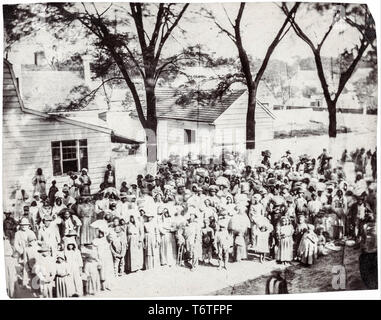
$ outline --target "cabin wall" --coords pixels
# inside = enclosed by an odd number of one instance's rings
[[[159,119],[157,135],[158,139],[158,159],[160,160],[167,159],[171,154],[184,156],[191,152],[195,154],[212,155],[213,151],[214,131],[214,126],[204,123],[199,123],[191,121],[187,121],[170,119]],[[186,129],[195,130],[195,143],[186,145],[184,142],[184,130]]]
[[[247,96],[245,93],[231,105],[219,118],[215,120],[215,149],[220,150],[223,148],[230,150],[242,152],[245,150],[246,136],[246,125],[247,103]],[[256,125],[256,140],[257,146],[274,138],[274,120],[262,107],[257,104],[255,115]]]
[[[67,175],[59,176],[53,176],[53,165],[51,149],[51,141],[87,139],[88,157],[88,173],[92,181],[92,191],[98,190],[99,185],[102,181],[106,165],[111,161],[111,142],[109,134],[69,124],[53,119],[49,119],[28,113],[22,111],[21,107],[9,68],[5,63],[4,65],[3,98],[3,193],[4,199],[8,199],[11,192],[15,190],[16,183],[31,196],[33,191],[32,180],[37,168],[41,168],[47,180],[47,191],[50,186],[52,180],[56,180],[59,188],[65,183],[69,183],[70,179]]]

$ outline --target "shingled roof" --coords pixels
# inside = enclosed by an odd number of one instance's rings
[[[192,103],[185,105],[181,105],[176,102],[185,92],[179,92],[178,90],[169,88],[169,89],[156,89],[157,107],[157,114],[158,118],[183,120],[203,122],[208,123],[212,123],[227,109],[246,91],[244,90],[235,90],[217,99],[214,104],[203,105],[199,104],[195,101]],[[134,109],[134,115],[136,112]]]

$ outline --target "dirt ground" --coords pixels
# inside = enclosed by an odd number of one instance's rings
[[[282,275],[286,280],[289,293],[310,293],[319,292],[336,291],[332,285],[332,277],[333,279],[332,267],[336,265],[340,265],[342,260],[342,252],[331,251],[329,255],[325,256],[319,258],[316,264],[308,267],[304,267],[297,262],[283,270],[279,268],[272,271],[257,278],[248,280],[212,293],[210,295],[246,295],[265,294],[266,283],[273,271],[280,271]],[[346,286],[345,290],[364,290],[366,289],[361,279],[359,268],[359,259],[360,250],[346,247],[344,255],[344,266],[346,274]]]

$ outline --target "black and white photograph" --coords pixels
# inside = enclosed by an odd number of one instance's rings
[[[368,3],[296,2],[83,2],[49,2],[27,3],[15,0],[2,5],[3,48],[2,187],[4,268],[0,278],[10,299],[65,298],[91,299],[283,295],[354,291],[359,296],[365,291],[378,290],[377,164],[378,74],[376,25],[379,30],[379,18]]]

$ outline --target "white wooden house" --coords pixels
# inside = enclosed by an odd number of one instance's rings
[[[59,188],[65,183],[69,183],[69,178],[67,174],[69,171],[78,172],[83,168],[87,168],[92,181],[92,190],[96,191],[102,181],[106,166],[111,160],[112,142],[135,143],[128,139],[115,133],[105,125],[97,125],[57,115],[52,115],[33,109],[24,106],[18,86],[18,82],[13,71],[12,64],[4,59],[3,66],[3,199],[6,200],[18,185],[30,195],[33,190],[32,180],[37,168],[41,168],[48,181],[48,189],[52,180],[56,180]]]
[[[218,155],[223,149],[243,152],[245,149],[246,133],[247,93],[244,89],[234,91],[223,96],[211,105],[202,105],[196,102],[185,105],[181,105],[177,103],[180,95],[175,89],[157,89],[156,93],[157,99],[157,107],[158,127],[157,131],[158,147],[158,160],[167,159],[171,154],[176,155],[185,155],[190,152],[207,156]],[[257,143],[272,140],[274,135],[274,122],[275,116],[271,111],[272,105],[265,105],[257,100],[256,115],[256,139]],[[133,111],[132,115],[136,120],[135,127],[142,129],[142,128]]]

